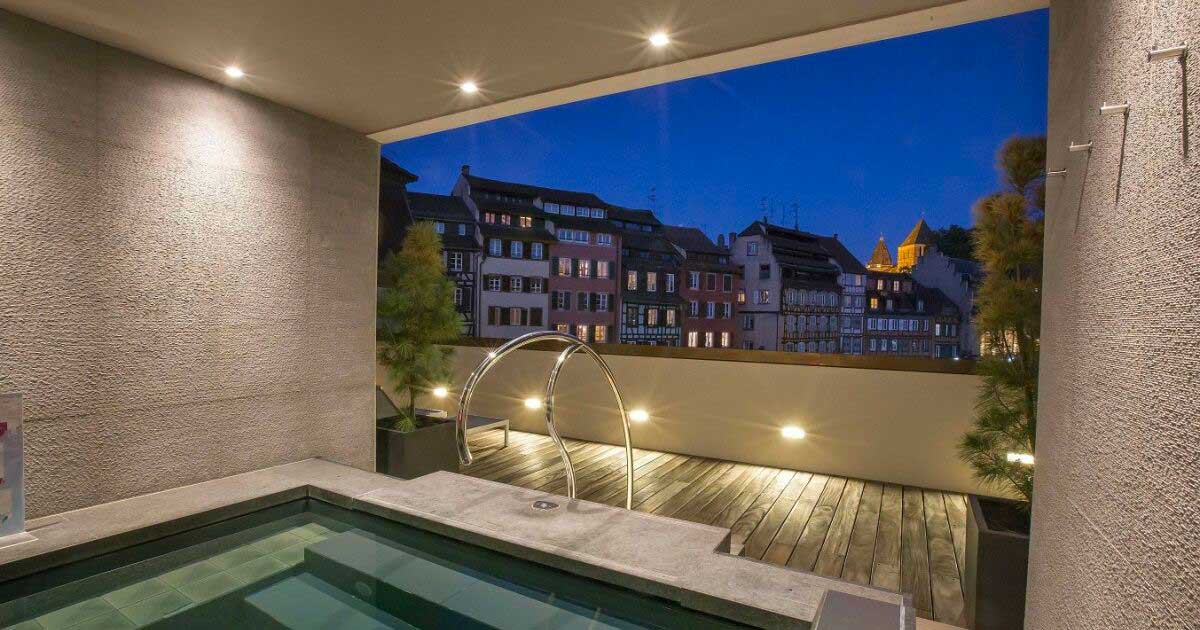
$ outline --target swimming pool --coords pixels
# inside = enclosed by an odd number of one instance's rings
[[[284,628],[305,629],[368,628],[741,628],[745,626],[684,608],[679,604],[573,575],[360,512],[347,510],[310,498],[289,503],[0,584],[0,628],[39,630],[117,628]]]

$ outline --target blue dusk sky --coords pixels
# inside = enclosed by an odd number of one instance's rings
[[[864,262],[881,233],[893,250],[922,214],[934,228],[953,224],[970,225],[972,203],[999,188],[994,153],[1007,136],[1046,133],[1048,12],[1043,10],[705,76],[565,105],[385,145],[382,154],[421,177],[412,190],[448,194],[463,163],[479,176],[596,193],[611,204],[654,209],[665,222],[702,227],[709,235],[740,230],[763,215],[764,197],[773,221],[792,226],[796,206],[801,229],[839,236]]]

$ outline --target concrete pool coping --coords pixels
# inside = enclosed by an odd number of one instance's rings
[[[874,587],[864,586],[722,553],[728,530],[539,492],[448,472],[439,472],[411,480],[396,479],[320,459],[310,459],[32,520],[27,526],[33,539],[0,547],[0,578],[5,581],[299,499],[311,498],[390,519],[602,582],[677,601],[689,608],[761,627],[794,627],[797,621],[812,621],[828,589],[897,605],[903,617],[900,628],[917,628],[910,596]],[[535,499],[558,502],[559,508],[545,511],[531,507]]]

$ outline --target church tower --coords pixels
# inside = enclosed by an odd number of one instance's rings
[[[892,259],[888,248],[882,235],[881,235],[867,264],[868,270],[875,271],[893,271],[894,267]]]
[[[896,269],[900,271],[910,271],[929,248],[936,247],[936,236],[922,217],[898,248]]]

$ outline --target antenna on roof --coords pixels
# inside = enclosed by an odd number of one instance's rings
[[[656,186],[650,186],[648,194],[648,200],[650,207],[651,211],[657,211],[656,200],[657,202],[656,191]]]
[[[794,225],[794,230],[799,231],[799,203],[793,203],[792,206]]]

